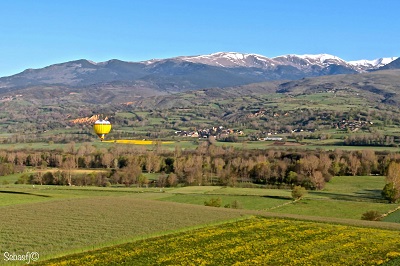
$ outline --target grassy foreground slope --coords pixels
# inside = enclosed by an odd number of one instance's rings
[[[309,191],[305,198],[298,202],[292,202],[291,193],[289,189],[240,188],[216,186],[197,186],[170,188],[99,187],[20,185],[0,185],[0,251],[21,254],[31,251],[39,252],[41,261],[63,255],[72,254],[108,246],[113,250],[117,244],[130,243],[134,246],[139,246],[146,242],[153,243],[152,236],[163,235],[178,231],[184,235],[187,230],[255,215],[278,218],[289,225],[295,219],[310,222],[310,227],[318,227],[321,222],[339,224],[353,228],[366,227],[372,230],[391,229],[396,235],[400,228],[400,223],[361,221],[361,214],[370,210],[376,210],[384,214],[400,205],[383,203],[379,192],[384,184],[384,176],[362,176],[348,177],[333,177],[322,191]],[[204,202],[217,197],[222,199],[222,206],[238,201],[243,209],[216,208],[203,206]],[[283,249],[291,242],[291,237],[280,242]],[[389,252],[383,257],[382,261],[397,255]],[[162,244],[160,248],[162,252],[169,247]],[[312,233],[306,240],[313,239],[317,241]],[[398,215],[398,211],[386,218]],[[159,261],[153,262],[148,263],[158,265]],[[241,248],[238,239],[235,243]],[[101,255],[93,253],[96,258]],[[272,230],[272,226],[264,230]],[[326,233],[326,237],[330,237],[330,233]],[[266,240],[273,236],[265,236]],[[215,253],[211,257],[219,257]],[[146,238],[144,242],[137,241]],[[271,220],[261,219],[266,222]],[[376,250],[372,247],[367,249]]]
[[[373,210],[381,214],[387,213],[397,208],[399,204],[389,204],[381,198],[381,190],[385,184],[385,180],[383,176],[337,176],[327,183],[325,189],[318,191],[309,191],[302,201],[297,202],[293,202],[291,196],[291,191],[287,189],[245,188],[195,186],[179,188],[170,190],[159,200],[166,201],[204,205],[204,202],[214,198],[220,198],[222,207],[237,200],[241,208],[252,210],[262,210],[270,212],[285,214],[293,214],[310,216],[329,217],[361,220],[363,213]],[[396,215],[398,211],[389,216]]]
[[[163,236],[105,248],[84,253],[72,255],[40,263],[40,265],[190,265],[376,265],[400,258],[400,242],[398,242],[400,231],[395,231],[311,222],[270,218],[255,217],[250,219],[173,234]]]
[[[227,209],[220,209],[166,202],[158,202],[126,196],[109,196],[105,197],[74,198],[42,202],[20,204],[0,207],[1,218],[0,223],[0,251],[20,254],[29,251],[39,252],[41,258],[52,257],[61,253],[67,254],[102,246],[125,242],[163,232],[168,232],[184,228],[213,223],[240,217],[240,213]]]

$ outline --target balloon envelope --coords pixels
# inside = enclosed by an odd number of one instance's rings
[[[111,129],[111,124],[109,121],[105,120],[97,120],[94,124],[93,128],[95,132],[99,137],[102,140],[104,140],[105,135],[109,133]]]

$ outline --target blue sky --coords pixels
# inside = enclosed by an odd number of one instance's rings
[[[388,0],[365,1],[357,0],[288,0],[284,1],[266,0],[167,0],[114,0],[110,1],[74,0],[57,1],[51,0],[6,0],[0,2],[0,76],[6,76],[18,73],[28,68],[39,68],[54,64],[83,58],[97,62],[113,59],[136,61],[185,55],[207,54],[222,51],[226,51],[261,54],[268,57],[273,57],[286,54],[309,54],[326,53],[338,56],[345,60],[372,59],[383,57],[400,56],[400,0]]]

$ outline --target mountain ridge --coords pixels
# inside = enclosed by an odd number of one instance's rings
[[[351,74],[362,73],[372,70],[380,69],[382,64],[386,65],[396,61],[397,57],[385,58],[371,60],[347,62],[337,56],[326,54],[287,55],[270,58],[257,54],[248,54],[232,52],[219,52],[213,54],[193,56],[182,56],[164,59],[155,59],[137,62],[131,62],[114,59],[97,63],[89,60],[83,59],[50,65],[46,67],[37,69],[27,69],[15,75],[0,78],[0,93],[12,90],[38,86],[63,86],[77,88],[93,87],[113,89],[117,86],[131,87],[133,91],[138,90],[143,92],[147,89],[151,91],[151,95],[158,94],[173,93],[183,91],[217,87],[221,88],[275,80],[295,80],[310,77],[341,74]]]
[[[162,61],[173,60],[178,60],[225,67],[230,67],[230,64],[212,63],[218,60],[218,58],[229,58],[238,60],[238,59],[242,60],[251,57],[256,59],[259,61],[270,62],[274,64],[276,60],[281,61],[285,57],[289,62],[291,58],[298,58],[310,62],[310,59],[314,60],[313,64],[317,61],[324,63],[330,60],[335,60],[355,66],[360,66],[372,68],[377,68],[388,64],[399,58],[397,57],[385,57],[369,60],[364,59],[360,60],[346,61],[336,56],[328,54],[302,54],[304,55],[291,54],[283,55],[270,58],[259,54],[249,53],[225,52],[218,52],[210,54],[189,56],[182,56],[160,59],[153,59],[141,61],[126,61],[118,59],[112,59],[100,62],[96,62],[86,59],[80,59],[64,62],[52,64],[41,68],[28,68],[21,72],[8,76],[0,77],[1,78],[13,77],[14,76],[23,73],[46,69],[52,67],[66,64],[83,63],[95,66],[104,66],[114,62],[122,62],[128,64],[140,64],[151,65]],[[252,67],[236,61],[232,66],[235,67],[241,66],[248,67]]]
[[[305,55],[290,54],[269,58],[259,54],[250,53],[224,52],[211,53],[213,54],[190,56],[181,56],[170,58],[174,59],[217,66],[228,67],[262,67],[267,65],[272,66],[281,63],[293,64],[293,60],[302,60],[307,63],[304,65],[311,64],[327,65],[340,62],[342,64],[353,66],[360,71],[364,71],[368,69],[375,69],[390,63],[399,57],[379,58],[372,60],[366,60],[346,61],[336,56],[328,54],[303,54]],[[151,64],[166,59],[151,59],[153,60],[141,61],[147,64]]]

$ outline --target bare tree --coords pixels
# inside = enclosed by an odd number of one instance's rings
[[[374,151],[372,150],[363,150],[361,153],[361,164],[362,172],[367,175],[371,174],[371,172],[376,170],[377,164],[377,159]]]
[[[148,173],[154,172],[158,172],[160,170],[160,166],[161,158],[153,153],[154,152],[148,152],[146,157],[146,161],[145,163],[146,169]]]
[[[361,163],[359,159],[356,155],[352,154],[349,157],[349,167],[352,174],[354,176],[357,174],[359,167],[360,169]]]
[[[107,151],[104,153],[103,154],[101,158],[101,161],[104,166],[106,166],[106,168],[110,168],[113,162],[113,158],[112,154]]]
[[[318,189],[323,189],[325,185],[325,180],[322,173],[320,171],[316,171],[312,173],[311,177],[311,181],[317,190]]]
[[[178,178],[177,180],[177,178],[176,174],[172,173],[170,173],[167,178],[167,183],[169,187],[171,187],[176,186]]]
[[[84,163],[86,168],[89,168],[91,163],[93,159],[91,155],[85,155],[83,159]]]
[[[75,154],[77,150],[76,151],[75,141],[74,143],[73,141],[69,143],[65,146],[64,151],[65,152],[71,154]]]
[[[41,160],[41,155],[39,153],[35,153],[30,155],[30,159],[32,166],[36,166],[35,167],[39,165],[42,159]]]
[[[393,161],[389,164],[386,179],[386,184],[384,188],[383,187],[382,195],[391,202],[393,203],[397,202],[400,198],[400,163],[397,163]]]
[[[301,169],[304,173],[306,176],[310,177],[313,173],[313,172],[317,170],[318,167],[320,162],[318,157],[314,155],[306,155],[304,158],[300,159],[299,166],[300,164]]]
[[[393,183],[394,188],[398,190],[400,194],[400,163],[392,162],[389,165],[386,178],[386,182],[389,183]]]
[[[74,168],[76,168],[77,165],[76,164],[75,155],[69,155],[63,160],[62,167],[62,168],[66,173],[67,182],[69,186],[72,186],[72,172]]]

